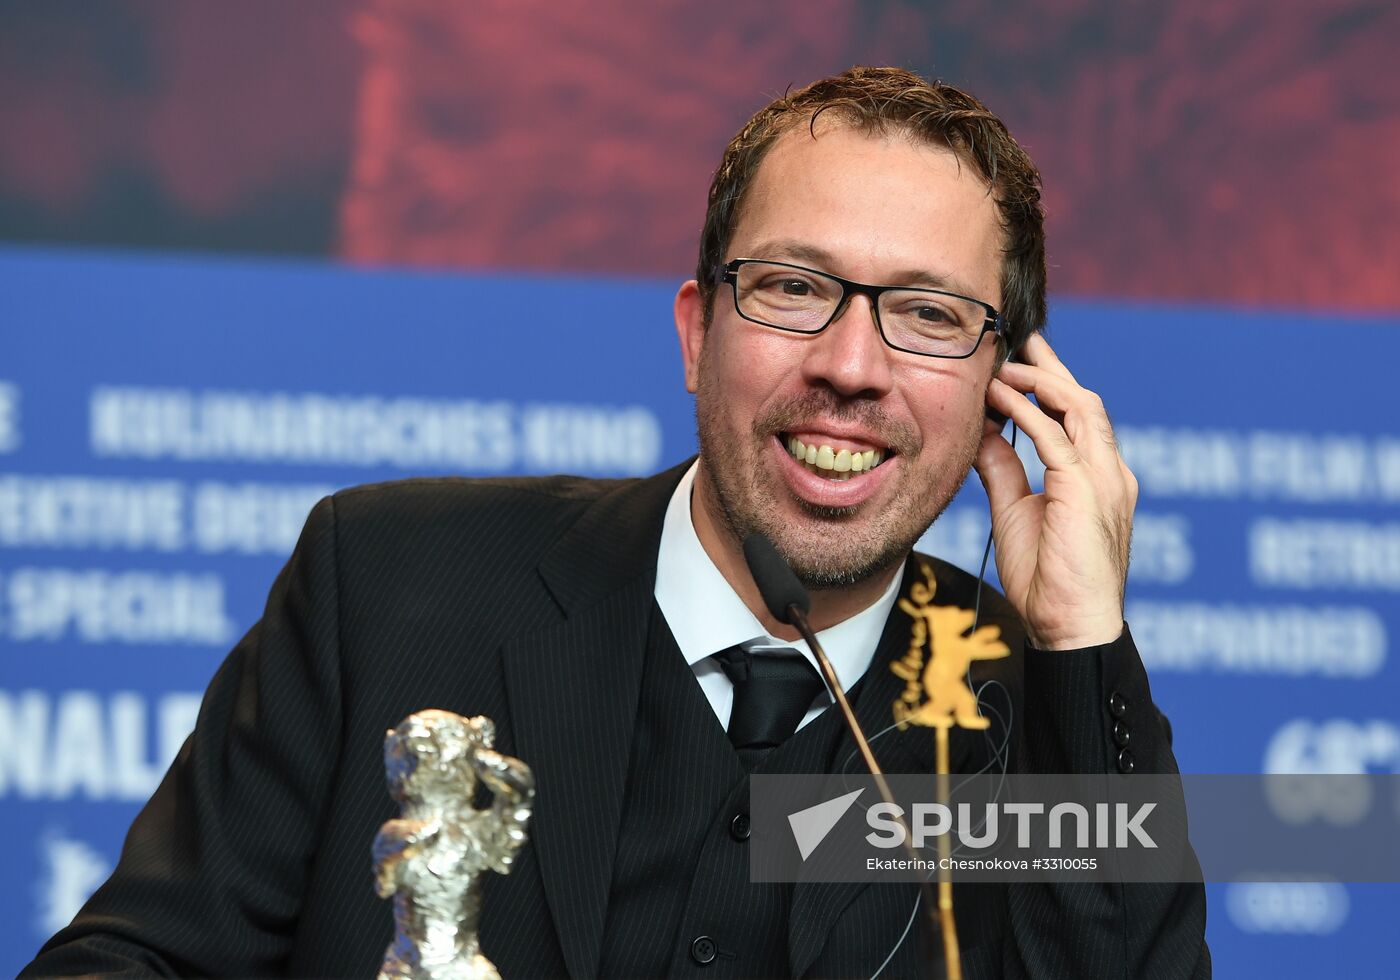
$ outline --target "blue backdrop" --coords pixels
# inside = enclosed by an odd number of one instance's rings
[[[111,870],[128,824],[191,726],[200,693],[227,648],[252,622],[313,501],[346,485],[427,473],[649,474],[694,452],[694,425],[670,318],[674,282],[358,270],[337,264],[0,249],[0,837],[9,845],[0,908],[0,973],[17,970]],[[1142,486],[1128,612],[1161,706],[1172,718],[1185,772],[1400,771],[1399,672],[1390,655],[1400,624],[1400,447],[1390,366],[1400,359],[1400,321],[1224,309],[1056,301],[1051,305],[1051,341],[1082,382],[1102,393]],[[1400,886],[1240,884],[1211,886],[1209,937],[1221,976],[1372,975],[1387,961]],[[968,486],[924,544],[975,572],[987,528],[984,498]]]

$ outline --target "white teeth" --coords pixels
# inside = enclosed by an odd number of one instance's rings
[[[885,454],[883,450],[870,450],[855,452],[845,449],[838,451],[827,445],[805,444],[796,437],[790,437],[787,444],[788,451],[797,461],[806,463],[811,470],[834,480],[848,479],[851,475],[868,471],[881,464]]]

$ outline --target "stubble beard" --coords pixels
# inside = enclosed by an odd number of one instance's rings
[[[920,442],[910,426],[892,424],[876,411],[880,424],[874,424],[870,404],[841,400],[835,395],[816,392],[755,419],[750,432],[725,432],[721,394],[708,382],[709,372],[702,371],[697,393],[697,429],[711,513],[716,513],[737,546],[753,533],[765,534],[808,590],[848,589],[903,563],[918,540],[945,509],[969,475],[981,438],[981,419],[975,419],[941,472],[934,474],[923,494],[908,472],[899,474],[904,484],[896,499],[868,520],[857,521],[869,505],[827,508],[795,497],[798,508],[818,525],[815,529],[793,528],[779,519],[778,495],[785,490],[764,479],[763,455],[775,432],[786,431],[802,419],[818,416],[858,419],[883,436],[901,457],[901,468],[917,457]]]

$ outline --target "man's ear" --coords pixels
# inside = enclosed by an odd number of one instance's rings
[[[684,366],[686,389],[692,394],[697,391],[699,362],[706,331],[704,320],[704,303],[696,280],[689,280],[680,287],[674,303],[674,315]]]

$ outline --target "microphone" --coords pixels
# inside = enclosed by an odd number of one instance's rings
[[[806,614],[810,611],[810,595],[767,536],[754,532],[743,541],[743,551],[751,574],[770,613],[781,622],[796,627],[815,657],[832,696],[839,706],[847,727],[856,744],[884,802],[891,807],[904,831],[904,850],[917,866],[919,856],[912,845],[912,836],[893,795],[866,737],[848,701],[833,667],[809,625]],[[935,935],[940,932],[939,902],[935,899],[927,877],[921,876],[919,881],[920,893]]]
[[[795,616],[801,617],[810,611],[810,595],[767,537],[760,533],[752,533],[743,541],[743,549],[748,567],[771,614],[781,622],[796,626]],[[789,610],[792,605],[797,607],[796,613]]]
[[[751,574],[770,613],[781,622],[796,627],[815,657],[830,693],[840,708],[847,726],[863,757],[867,768],[875,779],[886,802],[893,803],[893,799],[864,733],[850,706],[834,669],[809,624],[806,615],[810,608],[810,596],[791,568],[764,534],[754,532],[743,541],[743,551]]]

